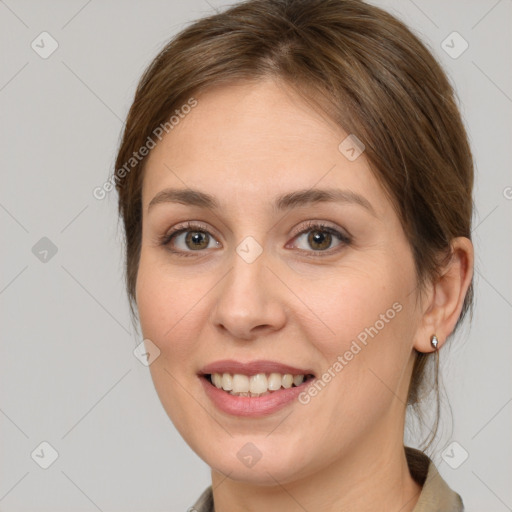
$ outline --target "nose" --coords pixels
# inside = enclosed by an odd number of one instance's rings
[[[211,320],[216,328],[230,334],[233,338],[241,340],[252,340],[259,336],[280,330],[286,324],[286,309],[282,295],[283,291],[282,283],[275,277],[275,273],[268,268],[266,258],[262,255],[254,262],[248,263],[235,254],[232,268],[216,289],[216,302],[211,314]]]

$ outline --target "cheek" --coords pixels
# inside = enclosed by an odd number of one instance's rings
[[[183,362],[195,348],[192,329],[194,324],[190,324],[190,320],[196,313],[196,306],[199,298],[204,292],[203,288],[197,289],[193,280],[184,279],[174,272],[170,272],[160,261],[143,252],[141,256],[137,281],[137,303],[141,327],[144,338],[148,338],[156,344],[161,351],[162,359],[173,366]],[[187,332],[191,333],[187,338]]]
[[[332,275],[316,281],[314,288],[309,284],[307,295],[304,287],[301,294],[306,296],[308,306],[315,315],[315,325],[309,324],[310,338],[321,344],[321,352],[330,355],[349,348],[351,342],[357,340],[362,344],[378,335],[385,338],[385,334],[394,335],[403,327],[404,310],[409,308],[408,291],[414,287],[411,276],[405,271],[399,276],[394,268],[388,268],[380,262],[378,266],[365,265],[364,271],[354,268],[345,268]]]
[[[137,281],[137,303],[142,332],[144,339],[150,339],[160,350],[160,356],[148,367],[157,393],[165,410],[186,441],[191,443],[195,424],[191,419],[204,413],[196,400],[191,400],[190,393],[196,395],[200,392],[199,383],[190,382],[190,364],[198,350],[199,337],[196,331],[198,323],[194,321],[198,313],[197,302],[199,297],[204,294],[204,290],[198,291],[190,281],[173,272],[155,258],[142,251]]]
[[[329,281],[327,286],[315,288],[323,292],[308,293],[308,304],[314,312],[318,312],[318,321],[303,324],[307,330],[305,336],[312,341],[324,364],[324,372],[320,379],[326,382],[324,399],[336,405],[331,408],[332,418],[341,411],[351,411],[356,415],[373,407],[384,408],[394,396],[390,389],[394,392],[407,383],[401,381],[406,366],[409,360],[412,348],[415,319],[413,294],[409,290],[414,289],[415,277],[412,261],[404,261],[398,272],[396,264],[386,264],[386,258],[380,258],[373,265],[370,260],[363,271],[348,268]]]

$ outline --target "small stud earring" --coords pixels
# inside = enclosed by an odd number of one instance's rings
[[[431,344],[435,350],[437,350],[439,341],[436,335],[434,333],[431,338]]]

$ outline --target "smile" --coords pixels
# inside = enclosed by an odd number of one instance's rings
[[[207,396],[218,409],[227,414],[237,416],[259,416],[271,414],[294,402],[297,397],[315,378],[311,370],[296,368],[271,361],[255,361],[247,363],[243,363],[231,360],[226,360],[210,364],[203,368],[199,375],[201,383]]]

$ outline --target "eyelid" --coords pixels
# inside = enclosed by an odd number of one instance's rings
[[[206,224],[200,221],[188,220],[178,224],[168,231],[162,236],[163,239],[168,238],[172,236],[177,235],[181,232],[186,231],[201,231],[209,234],[219,238],[216,231]]]
[[[293,231],[292,237],[295,238],[299,235],[314,229],[325,230],[329,231],[330,230],[337,233],[341,235],[342,239],[346,239],[347,241],[352,240],[352,236],[345,230],[337,226],[321,220],[308,220]]]

